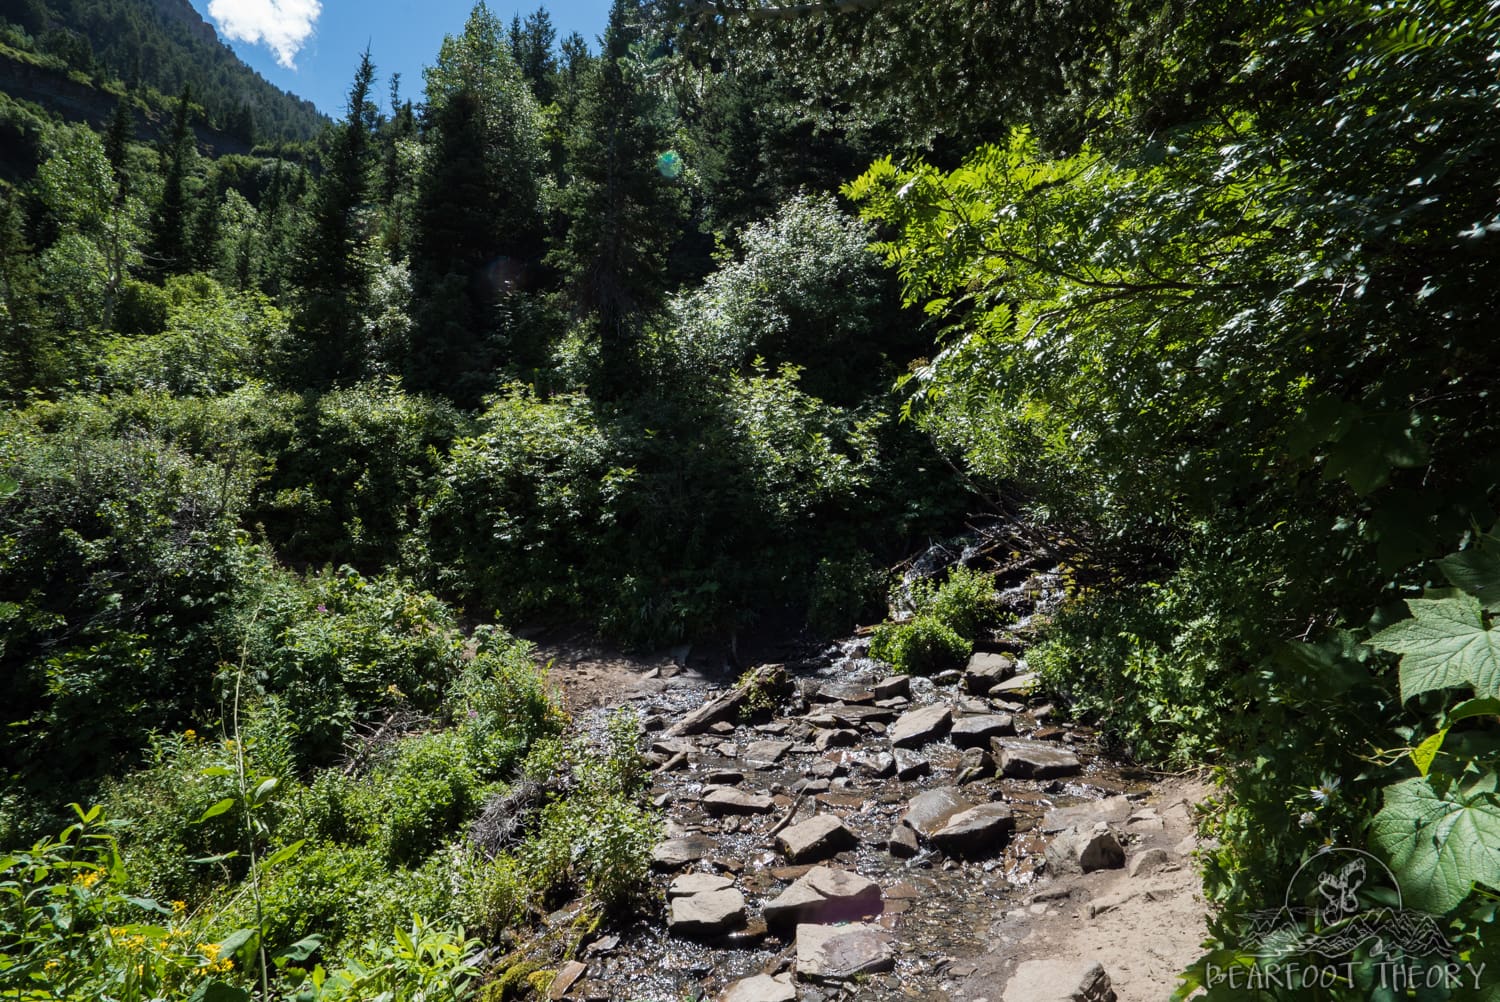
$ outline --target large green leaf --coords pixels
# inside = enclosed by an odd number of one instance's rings
[[[1375,648],[1401,654],[1400,679],[1403,700],[1425,691],[1471,685],[1479,697],[1500,695],[1500,630],[1485,628],[1482,605],[1470,594],[1440,599],[1412,599],[1407,602],[1414,618],[1396,623],[1372,637],[1370,642]]]
[[[1374,820],[1371,833],[1373,843],[1387,856],[1398,878],[1406,905],[1442,915],[1457,907],[1477,883],[1500,887],[1500,807],[1492,790],[1485,789],[1465,794],[1455,785],[1446,788],[1454,800],[1440,792],[1431,778],[1415,778],[1386,788],[1383,807]]]
[[[1491,534],[1481,538],[1479,545],[1451,555],[1439,561],[1438,565],[1452,584],[1470,594],[1474,595],[1489,607],[1500,601],[1500,541]]]

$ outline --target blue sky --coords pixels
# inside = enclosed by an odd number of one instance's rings
[[[424,0],[420,4],[398,0],[192,0],[193,5],[243,60],[276,85],[314,102],[320,109],[334,117],[342,115],[347,93],[361,54],[368,43],[379,76],[375,89],[384,107],[391,73],[400,71],[403,95],[418,100],[422,94],[421,69],[434,59],[444,35],[459,33],[475,0]],[[521,0],[489,0],[489,6],[508,24],[512,13],[525,14],[546,5],[560,38],[577,29],[595,50],[608,15],[610,0]]]

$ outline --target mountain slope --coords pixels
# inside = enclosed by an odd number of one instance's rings
[[[116,77],[132,88],[148,88],[170,97],[190,85],[196,102],[205,107],[211,127],[244,140],[300,141],[314,138],[327,121],[312,104],[274,86],[238,59],[186,0],[0,0],[0,17],[10,26],[0,25],[8,45],[60,60],[67,69],[100,81]]]

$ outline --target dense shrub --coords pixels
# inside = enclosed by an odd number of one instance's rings
[[[17,605],[3,638],[4,673],[0,688],[8,723],[0,743],[7,760],[22,771],[49,770],[76,778],[98,775],[118,766],[155,729],[179,731],[197,722],[212,705],[212,666],[234,656],[237,641],[230,623],[241,585],[263,556],[243,543],[234,523],[246,489],[242,479],[151,438],[101,439],[68,435],[47,439],[20,428],[0,446],[0,474],[15,480],[18,489],[0,501],[0,598]]]
[[[972,650],[972,643],[942,621],[930,615],[922,615],[901,623],[883,623],[874,631],[869,650],[870,657],[890,663],[900,673],[925,675],[961,666]]]

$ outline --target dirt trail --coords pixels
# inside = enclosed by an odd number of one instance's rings
[[[652,877],[657,911],[585,945],[552,989],[554,998],[678,1002],[683,999],[903,999],[1014,1002],[1069,998],[1068,962],[1099,962],[1120,1002],[1166,999],[1205,936],[1204,909],[1192,860],[1192,806],[1206,796],[1198,781],[1155,776],[1107,759],[1088,728],[1052,725],[1051,708],[1029,693],[1015,656],[978,656],[968,670],[926,679],[893,678],[854,641],[784,662],[785,689],[683,729],[733,688],[724,651],[682,649],[647,658],[627,657],[576,638],[541,642],[538,655],[552,662],[552,680],[585,727],[618,705],[637,708],[657,770],[651,795],[666,816],[667,836]],[[835,879],[832,910],[814,914],[786,904]],[[1077,873],[1080,858],[1095,865],[1102,846],[1108,866]],[[920,807],[948,804],[924,821]],[[1027,988],[1039,975],[1046,992]]]

